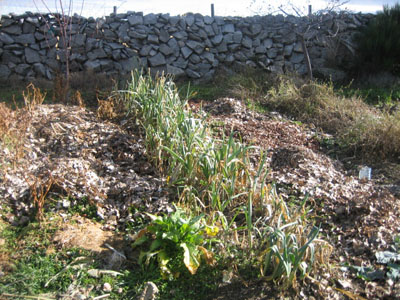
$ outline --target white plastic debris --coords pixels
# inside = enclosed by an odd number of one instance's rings
[[[366,166],[365,166],[361,168],[359,172],[359,179],[361,180],[365,179],[366,180],[371,180],[371,175],[372,169],[370,167]]]

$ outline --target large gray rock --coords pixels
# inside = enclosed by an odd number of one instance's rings
[[[228,47],[229,50],[233,52],[234,52],[239,49],[241,48],[241,44],[229,44]]]
[[[167,45],[172,49],[175,56],[178,56],[180,52],[180,48],[176,39],[174,38],[173,38],[168,41]]]
[[[114,62],[110,59],[101,59],[100,62],[100,66],[102,71],[104,72],[108,72],[113,70],[115,66],[114,67]]]
[[[138,39],[143,40],[147,38],[147,33],[140,32],[136,30],[129,30],[128,32],[128,36],[134,38]]]
[[[108,43],[108,47],[109,45],[112,50],[120,49],[124,49],[125,47],[122,45],[118,43]]]
[[[82,34],[77,34],[73,36],[72,37],[72,47],[81,47],[85,46],[86,39],[86,35]]]
[[[15,71],[18,74],[24,76],[26,76],[30,70],[30,65],[26,64],[20,64],[16,66]]]
[[[286,45],[284,48],[284,49],[283,53],[285,57],[288,57],[292,55],[293,49],[293,45]]]
[[[4,43],[5,44],[13,44],[15,42],[13,38],[9,35],[3,32],[0,32],[0,41]]]
[[[46,59],[45,62],[46,65],[52,69],[50,70],[57,71],[60,69],[60,62],[57,60],[53,58],[48,58],[50,59]]]
[[[297,42],[294,47],[293,49],[294,51],[299,53],[303,53],[303,48],[301,42]]]
[[[278,50],[276,48],[272,48],[267,50],[267,54],[268,58],[272,59],[276,58],[278,54]]]
[[[223,39],[224,43],[229,44],[233,43],[233,34],[231,33],[227,33],[229,34],[225,34]]]
[[[39,63],[35,63],[33,66],[33,68],[37,75],[42,76],[40,77],[45,77],[47,76],[46,74],[46,70],[47,72],[46,68],[43,64]]]
[[[179,23],[180,19],[180,17],[178,16],[172,16],[174,17],[170,17],[169,20],[169,24],[171,24],[173,26],[177,25]]]
[[[185,46],[186,47],[183,47],[181,48],[181,52],[184,58],[186,59],[194,52],[191,49]]]
[[[102,70],[101,69],[101,64],[99,60],[94,60],[92,61],[88,61],[84,64],[84,68],[89,71],[94,71],[94,72]]]
[[[270,49],[273,45],[273,40],[271,39],[266,39],[266,41],[265,39],[263,43],[264,47],[266,47],[268,49]]]
[[[211,42],[215,45],[219,45],[223,40],[224,36],[221,34],[219,34],[215,36],[211,39]]]
[[[186,39],[188,36],[187,32],[183,31],[179,31],[177,32],[176,32],[172,34],[175,38],[179,40]]]
[[[0,79],[7,79],[10,75],[11,74],[11,70],[5,65],[0,65]]]
[[[51,34],[44,34],[40,32],[36,31],[34,34],[35,38],[37,41],[41,41],[45,39],[53,38],[54,36]]]
[[[217,51],[221,53],[226,52],[228,51],[227,44],[224,42],[223,42],[216,47]]]
[[[177,60],[172,63],[172,65],[179,68],[184,69],[187,67],[188,63],[188,61],[182,57],[179,57]]]
[[[130,15],[132,16],[128,16],[128,18],[127,18],[130,25],[132,26],[136,25],[143,24],[143,16],[137,15]]]
[[[242,43],[243,47],[250,48],[252,47],[253,42],[249,37],[245,37],[242,39]]]
[[[169,46],[165,44],[161,44],[159,50],[160,52],[166,56],[171,55],[173,53],[175,52],[169,47]]]
[[[30,23],[25,21],[22,26],[22,32],[25,34],[30,33],[34,33],[36,29],[36,26]]]
[[[152,13],[149,14],[144,16],[143,20],[143,24],[148,25],[152,25],[157,23],[157,15],[156,15]]]
[[[209,25],[213,23],[214,22],[214,18],[209,16],[204,16],[204,17],[203,19],[205,24]]]
[[[125,41],[129,38],[127,32],[129,28],[129,23],[125,22],[119,26],[119,27],[117,32],[118,36],[121,40]]]
[[[228,24],[230,23],[226,24],[225,24],[222,29],[222,32],[225,33],[234,33],[235,31],[235,29],[234,24]]]
[[[213,54],[209,52],[205,52],[200,56],[203,58],[209,62],[209,63],[213,64],[215,60],[214,54]]]
[[[237,44],[240,44],[242,40],[243,36],[242,32],[241,31],[237,31],[233,34],[232,38],[233,36],[233,42]]]
[[[297,64],[298,63],[302,62],[304,58],[304,54],[300,53],[293,53],[290,59],[291,63]]]
[[[204,28],[204,30],[209,37],[211,37],[215,36],[215,33],[213,27],[210,25],[206,25]]]
[[[43,40],[45,41],[40,42],[39,46],[40,46],[41,49],[49,49],[53,47],[57,44],[58,40],[55,38],[52,38],[48,39]]]
[[[11,25],[13,26],[6,27],[2,27],[2,31],[6,33],[14,35],[18,35],[22,34],[22,30],[21,26],[17,25]]]
[[[164,43],[167,43],[169,41],[170,37],[169,33],[164,29],[160,29],[159,40]]]
[[[189,25],[189,27],[193,25],[195,21],[195,19],[193,15],[191,14],[189,14],[185,16],[185,20],[188,27]]]
[[[255,48],[255,53],[257,54],[261,54],[266,53],[266,48],[263,46],[259,46]]]
[[[172,75],[177,78],[180,77],[184,76],[185,75],[185,71],[182,69],[181,68],[170,65],[167,65],[167,73]]]
[[[199,57],[198,55],[194,53],[190,56],[189,60],[191,63],[196,64],[200,63],[201,61],[200,55]]]
[[[204,74],[208,72],[212,67],[212,65],[207,63],[200,63],[202,64],[198,64],[198,71],[202,74]]]
[[[149,34],[147,38],[147,41],[150,43],[157,44],[159,43],[159,39],[157,35],[151,34]]]
[[[201,54],[204,50],[204,44],[191,40],[190,40],[186,43],[187,47],[188,47],[198,54]]]
[[[254,36],[258,35],[261,31],[262,29],[262,25],[258,23],[255,23],[250,26],[250,30],[253,36]]]
[[[37,51],[36,51],[32,49],[27,47],[26,49],[25,47],[25,58],[27,63],[36,63],[40,62],[40,57]]]
[[[166,63],[166,61],[164,55],[160,53],[157,53],[155,56],[148,58],[149,63],[151,67],[155,67],[165,65]]]
[[[99,49],[95,49],[87,53],[89,60],[94,60],[102,58],[106,58],[108,56],[102,48],[97,48]]]
[[[148,56],[151,50],[152,50],[152,46],[150,45],[146,45],[142,47],[140,51],[140,55],[143,56]]]
[[[190,69],[187,69],[186,72],[187,76],[194,79],[198,79],[201,78],[201,74],[197,72]]]

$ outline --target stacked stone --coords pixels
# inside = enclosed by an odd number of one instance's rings
[[[183,16],[171,16],[167,14],[147,14],[131,12],[120,14],[113,14],[104,18],[86,18],[76,15],[68,19],[65,42],[59,21],[61,16],[34,14],[29,12],[22,15],[3,15],[0,22],[0,78],[7,78],[14,74],[21,78],[44,77],[52,80],[55,73],[65,71],[67,58],[69,55],[69,67],[72,72],[88,70],[110,74],[125,74],[136,68],[145,68],[150,67],[153,72],[162,71],[178,76],[186,76],[193,79],[211,79],[218,65],[262,67],[274,72],[281,72],[283,68],[301,73],[306,73],[303,50],[295,30],[306,26],[310,21],[306,18],[284,17],[280,15],[274,16],[257,16],[244,18],[234,17],[212,17],[189,13]],[[329,53],[326,49],[327,37],[340,33],[342,38],[351,45],[351,36],[361,25],[366,23],[371,16],[358,14],[322,15],[317,27],[307,31],[305,36],[310,54],[315,66],[323,67],[329,57]],[[66,55],[64,43],[71,48],[68,56]]]

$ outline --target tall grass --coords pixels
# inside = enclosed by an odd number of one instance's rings
[[[187,109],[187,101],[180,99],[176,87],[169,77],[159,76],[154,79],[141,73],[134,73],[126,91],[119,91],[123,105],[125,106],[127,115],[143,127],[145,134],[145,142],[148,155],[167,178],[169,185],[176,190],[176,199],[194,211],[208,212],[209,222],[219,222],[228,236],[234,233],[236,226],[245,238],[247,242],[241,244],[251,253],[260,255],[258,249],[253,249],[253,245],[259,245],[260,241],[255,242],[253,238],[267,226],[279,226],[280,217],[283,213],[278,210],[284,207],[283,200],[275,194],[271,193],[265,185],[266,172],[265,163],[265,155],[261,154],[261,159],[257,166],[252,166],[249,160],[249,154],[254,149],[235,140],[232,135],[223,137],[219,139],[214,138],[209,128],[200,116]],[[310,249],[318,232],[313,229],[311,237],[305,234],[308,225],[304,225],[304,230],[298,234],[302,237],[295,241],[296,245],[299,249]],[[286,272],[292,283],[299,268],[296,264],[293,268]],[[286,245],[275,241],[274,248],[276,253],[284,253]],[[290,216],[285,210],[286,221],[295,224],[299,215]],[[269,215],[268,218],[256,216],[255,212]],[[235,218],[239,215],[243,215],[242,221],[237,221],[237,227]],[[265,274],[270,271],[269,266],[262,268]],[[274,210],[264,209],[274,206]],[[293,259],[290,255],[283,259]],[[302,225],[307,223],[303,217]],[[260,240],[268,238],[265,234]],[[299,255],[300,259],[304,258],[303,254]],[[279,270],[279,277],[283,274]],[[274,279],[278,276],[274,273]]]

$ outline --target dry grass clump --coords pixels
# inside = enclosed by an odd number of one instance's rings
[[[15,167],[18,161],[23,157],[24,153],[23,140],[24,142],[26,131],[27,126],[28,128],[29,118],[26,112],[21,110],[14,111],[7,107],[5,103],[0,103],[0,145],[1,149],[0,158],[0,165],[9,164],[13,165]]]
[[[0,103],[0,144],[1,148],[0,159],[0,164],[11,164],[15,167],[18,161],[23,157],[25,152],[24,145],[25,137],[27,132],[27,128],[30,126],[31,120],[31,114],[37,105],[41,105],[45,99],[46,94],[41,92],[42,91],[31,83],[26,87],[26,91],[23,92],[23,96],[25,105],[23,108],[17,108],[15,111],[10,108],[3,102]]]
[[[267,103],[275,108],[283,111],[301,121],[315,124],[326,132],[334,134],[338,137],[338,141],[344,149],[350,150],[356,154],[360,154],[371,158],[377,156],[387,158],[397,157],[400,153],[400,125],[399,112],[393,115],[374,108],[363,102],[361,98],[354,96],[350,98],[338,95],[335,91],[332,84],[301,81],[297,79],[297,82],[290,78],[286,78],[282,77],[277,87],[271,89],[266,98]]]

